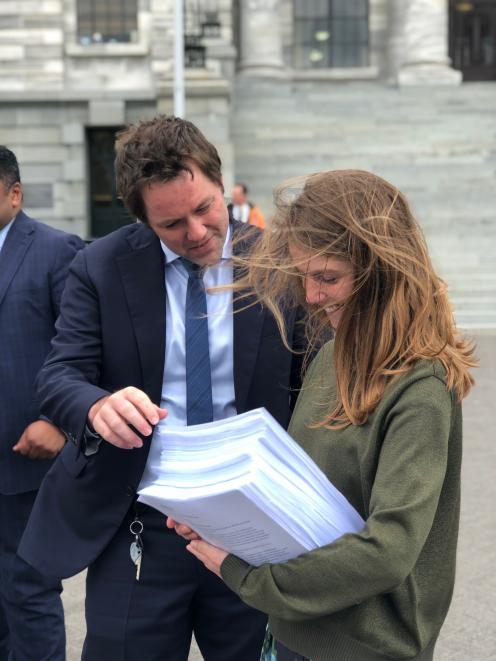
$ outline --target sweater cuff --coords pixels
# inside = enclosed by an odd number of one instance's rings
[[[246,576],[254,568],[243,560],[234,555],[230,554],[223,561],[220,568],[222,578],[229,588],[236,593],[239,593],[242,584]]]

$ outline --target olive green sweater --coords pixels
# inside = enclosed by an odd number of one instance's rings
[[[462,422],[460,405],[446,388],[443,369],[438,362],[421,361],[405,375],[389,386],[379,405],[364,426],[352,425],[342,430],[310,429],[308,424],[321,419],[335,397],[335,382],[332,364],[333,342],[324,346],[309,369],[288,430],[367,522],[361,533],[345,535],[330,544],[283,563],[254,567],[230,554],[221,565],[222,576],[227,585],[248,604],[269,614],[269,623],[275,638],[291,649],[315,661],[377,661],[388,659],[431,659],[435,642],[449,606],[453,590],[459,513]]]

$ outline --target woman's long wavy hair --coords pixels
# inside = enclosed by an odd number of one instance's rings
[[[337,399],[319,425],[345,426],[365,423],[380,401],[388,384],[409,370],[419,359],[438,360],[446,370],[447,386],[460,400],[467,395],[474,381],[468,369],[476,366],[472,344],[458,335],[445,284],[434,272],[422,232],[404,196],[396,187],[372,173],[356,170],[339,170],[320,173],[283,184],[275,193],[276,211],[269,229],[264,232],[244,266],[245,272],[236,289],[255,292],[256,298],[272,311],[287,346],[289,346],[284,321],[285,309],[299,305],[307,309],[308,356],[318,346],[322,333],[329,329],[329,319],[321,308],[306,304],[302,263],[295,264],[289,252],[289,245],[311,258],[324,256],[345,260],[352,264],[354,275],[354,290],[346,300],[335,336],[334,363],[337,386]]]

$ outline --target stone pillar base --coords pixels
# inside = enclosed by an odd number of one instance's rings
[[[416,63],[411,65],[403,65],[398,74],[398,82],[399,86],[428,86],[449,85],[453,86],[460,85],[462,81],[462,72],[451,68],[447,65],[431,63],[419,64]]]
[[[289,74],[288,69],[276,66],[272,66],[265,64],[260,65],[247,65],[238,67],[237,73],[240,76],[258,78],[275,78],[284,79],[288,78]]]

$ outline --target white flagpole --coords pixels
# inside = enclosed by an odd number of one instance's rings
[[[175,36],[174,41],[174,115],[178,117],[184,117],[185,109],[185,94],[184,71],[184,28],[183,5],[183,0],[175,0],[174,32]]]

